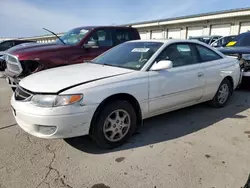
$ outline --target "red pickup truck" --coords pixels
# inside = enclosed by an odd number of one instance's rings
[[[19,47],[15,47],[8,50],[5,56],[5,59],[7,67],[5,70],[6,79],[12,88],[14,90],[19,81],[26,76],[39,71],[51,68],[56,67],[79,63],[82,63],[87,60],[91,60],[104,52],[109,49],[117,45],[126,41],[140,39],[140,35],[136,29],[131,27],[125,27],[109,26],[101,27],[81,27],[73,29],[66,33],[61,37],[56,40],[55,43],[43,44],[30,44],[25,46]]]

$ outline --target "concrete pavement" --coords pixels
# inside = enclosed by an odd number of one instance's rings
[[[237,91],[227,107],[220,109],[214,109],[204,104],[199,105],[163,115],[145,121],[145,125],[139,134],[133,136],[127,144],[114,150],[99,150],[88,137],[82,137],[63,140],[49,140],[41,139],[28,135],[15,124],[9,103],[12,92],[2,77],[0,81],[0,188],[108,188],[202,188],[239,188],[245,185],[250,169],[250,91],[245,90]]]

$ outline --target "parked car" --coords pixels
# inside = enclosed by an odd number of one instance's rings
[[[242,83],[250,83],[250,32],[246,32],[239,35],[232,41],[227,44],[227,47],[221,48],[219,48],[217,49],[226,55],[231,56],[233,56],[239,59],[240,60],[240,64],[242,71]]]
[[[25,43],[34,43],[34,41],[26,40],[4,40],[6,41],[1,41],[0,44],[0,71],[4,71],[6,67],[6,63],[5,62],[4,57],[3,57],[6,52],[6,50],[7,50],[15,46]]]
[[[92,62],[42,71],[24,78],[20,83],[12,97],[11,102],[15,119],[21,128],[32,135],[43,138],[64,138],[85,135],[90,135],[101,148],[113,148],[125,142],[141,124],[144,119],[206,101],[210,101],[213,106],[219,108],[225,106],[240,80],[240,67],[237,59],[228,57],[211,47],[200,42],[184,40],[139,40],[124,43],[95,58]]]
[[[189,37],[189,40],[197,40],[201,42],[205,43],[209,45],[213,43],[215,41],[222,37],[223,36],[216,35],[213,35],[209,36],[201,36],[193,37]]]
[[[228,36],[222,37],[212,43],[211,46],[215,48],[224,47],[226,47],[227,44],[232,41],[238,36],[236,35],[232,35]]]
[[[11,87],[14,89],[20,80],[25,77],[36,72],[47,69],[55,67],[63,66],[73,64],[82,63],[87,60],[91,60],[104,52],[109,49],[113,47],[126,41],[140,39],[140,35],[136,29],[131,27],[126,27],[111,26],[107,27],[81,27],[73,29],[66,33],[61,37],[57,39],[55,43],[45,44],[37,44],[25,47],[22,47],[8,50],[6,57],[7,67],[5,74]]]
[[[0,42],[0,52],[2,52],[8,50],[8,49],[13,47],[14,46],[24,43],[34,42],[35,41],[27,40],[15,39],[17,40],[5,40]]]

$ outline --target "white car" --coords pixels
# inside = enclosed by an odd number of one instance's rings
[[[106,52],[88,63],[79,64],[46,70],[29,76],[22,80],[12,97],[11,102],[15,118],[20,127],[31,135],[43,138],[65,138],[86,135],[90,135],[101,148],[112,148],[121,144],[131,136],[144,119],[178,109],[204,102],[209,100],[216,107],[224,107],[240,81],[240,67],[237,59],[228,57],[216,50],[201,42],[182,40],[139,40],[124,43]]]

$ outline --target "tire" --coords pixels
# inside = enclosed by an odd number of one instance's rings
[[[233,88],[232,84],[229,80],[229,78],[228,80],[227,78],[223,80],[219,87],[217,92],[211,102],[211,105],[216,108],[221,108],[225,106],[229,100],[233,92]],[[222,99],[223,97],[221,97],[221,93],[223,89],[224,89],[225,92],[225,88],[226,89],[228,93],[227,92],[227,96],[224,97],[224,99],[223,101]]]
[[[117,100],[119,101],[114,101],[108,104],[101,109],[99,114],[93,122],[92,128],[90,134],[92,138],[100,148],[107,149],[111,149],[119,146],[123,144],[134,132],[136,128],[136,122],[137,119],[135,111],[132,105],[126,101],[125,101]],[[125,117],[124,122],[122,119]],[[117,113],[119,114],[117,117]]]

